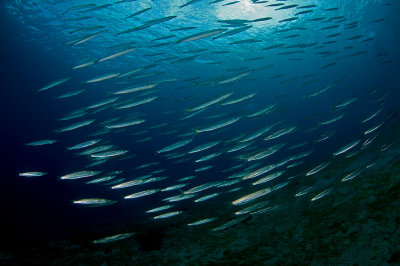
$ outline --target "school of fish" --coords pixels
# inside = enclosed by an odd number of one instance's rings
[[[353,89],[351,85],[357,83],[350,72],[344,75],[341,69],[357,60],[363,60],[384,67],[393,63],[390,54],[374,50],[374,43],[380,36],[373,29],[385,24],[385,17],[353,16],[351,12],[340,5],[330,6],[325,1],[259,0],[198,0],[164,1],[160,5],[152,1],[112,0],[96,1],[74,1],[52,0],[50,9],[60,20],[62,47],[73,55],[67,72],[35,89],[34,96],[59,102],[62,107],[78,101],[56,122],[58,126],[41,139],[29,139],[25,148],[45,152],[48,146],[61,147],[66,156],[79,159],[80,164],[65,165],[58,180],[97,188],[99,195],[85,194],[70,200],[78,208],[94,207],[109,208],[121,203],[145,202],[149,207],[143,214],[149,219],[160,222],[173,219],[190,227],[209,226],[210,230],[221,231],[242,222],[250,215],[264,215],[282,207],[270,195],[289,194],[293,200],[305,200],[312,204],[332,196],[338,186],[349,185],[373,167],[374,159],[368,155],[372,151],[386,152],[393,140],[380,139],[380,133],[394,114],[388,111],[385,105],[392,92],[378,83],[369,87]],[[17,173],[22,178],[45,178],[50,176],[49,170],[26,168]],[[122,232],[93,241],[94,245],[130,238],[134,232]],[[348,165],[338,177],[333,166],[339,163]],[[370,1],[381,8],[390,8],[390,1]],[[345,127],[354,127],[356,137],[346,138]],[[225,209],[230,215],[219,216],[209,208]],[[201,12],[211,14],[208,19],[201,18]],[[287,105],[289,100],[297,105]]]

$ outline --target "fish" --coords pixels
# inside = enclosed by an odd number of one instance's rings
[[[298,19],[298,17],[292,17],[290,18],[284,19],[279,21],[279,23],[285,22],[289,22],[294,21]]]
[[[226,19],[224,20],[218,20],[218,22],[226,24],[229,24],[231,26],[239,25],[240,26],[249,22],[248,20],[244,19]]]
[[[115,107],[118,109],[126,109],[138,106],[144,104],[152,102],[158,98],[158,96],[153,96],[155,97],[144,98],[146,99],[137,100],[133,102],[121,105],[122,106]]]
[[[79,90],[67,92],[57,97],[59,99],[70,98],[70,97],[79,95],[85,91],[85,89],[80,89],[82,90]]]
[[[213,147],[219,144],[220,143],[222,142],[220,141],[211,141],[213,142],[209,142],[199,146],[189,151],[188,150],[188,154],[192,154],[195,153],[200,152]]]
[[[288,148],[290,150],[296,149],[304,146],[308,144],[310,142],[308,141],[303,141],[305,142],[301,142],[297,144],[295,144],[293,145]]]
[[[215,231],[219,231],[224,230],[237,225],[249,219],[249,216],[245,215],[231,220],[228,222],[217,227],[211,230]]]
[[[266,176],[262,178],[257,181],[252,183],[252,185],[257,185],[265,183],[270,181],[284,174],[285,172],[285,170],[281,170],[283,171],[279,171],[274,173],[269,174]]]
[[[83,151],[78,154],[79,155],[90,155],[96,153],[102,152],[110,149],[114,147],[114,145],[102,145],[100,146],[99,146]],[[90,144],[89,146],[91,146]]]
[[[199,105],[192,108],[187,109],[186,111],[189,112],[197,111],[205,108],[222,101],[227,98],[231,96],[234,93],[230,92],[228,93],[227,93],[214,99],[208,101],[204,103]]]
[[[124,199],[131,199],[138,198],[154,194],[160,191],[160,189],[149,189],[147,190],[143,190],[145,191],[138,192],[125,196]]]
[[[107,99],[96,103],[88,106],[87,105],[86,109],[92,109],[104,106],[105,105],[112,103],[118,100],[119,99],[118,97],[114,97],[114,98]]]
[[[69,31],[69,34],[73,34],[77,32],[86,31],[90,31],[99,29],[104,28],[105,28],[105,26],[99,25],[94,25],[96,26],[92,26],[82,27],[78,28],[72,31]]]
[[[90,181],[84,182],[87,184],[96,184],[104,182],[109,181],[115,178],[117,176],[106,176],[104,177],[96,178]]]
[[[194,170],[196,171],[194,172],[200,172],[213,168],[213,165],[209,165],[207,166],[202,167]]]
[[[219,193],[211,193],[213,194],[206,195],[195,200],[194,202],[196,203],[205,201],[215,197],[219,195]]]
[[[47,175],[47,172],[40,172],[36,171],[34,172],[20,172],[18,175],[22,177],[38,177],[42,176]]]
[[[325,69],[333,66],[336,65],[336,62],[331,62],[333,63],[329,63],[321,67],[321,69]]]
[[[183,192],[185,194],[191,194],[200,192],[217,186],[220,183],[217,181],[211,181],[213,182],[208,182],[198,186],[192,188]]]
[[[30,146],[40,146],[53,144],[57,142],[57,140],[49,139],[43,139],[41,140],[33,141],[25,144],[25,145]]]
[[[232,82],[240,79],[250,74],[252,72],[250,71],[243,73],[240,74],[218,82],[218,84],[224,84]]]
[[[190,223],[188,223],[188,226],[196,226],[212,222],[218,219],[215,217],[212,217],[203,219]]]
[[[173,150],[180,148],[184,146],[193,141],[193,139],[186,139],[169,145],[157,151],[158,155],[159,154],[172,151]]]
[[[127,150],[111,150],[113,151],[108,151],[104,152],[96,153],[89,155],[93,158],[108,158],[122,155],[127,153],[129,151]]]
[[[96,5],[81,12],[90,12],[103,9],[108,7],[112,5],[113,4],[104,4],[100,5]]]
[[[154,84],[150,84],[131,88],[120,90],[116,92],[112,93],[117,95],[122,94],[126,94],[134,92],[136,92],[153,88],[159,84],[156,83]]]
[[[297,126],[293,126],[289,127],[286,127],[279,130],[271,134],[264,139],[266,142],[266,140],[270,140],[275,139],[282,136],[293,132],[293,131],[297,129]]]
[[[313,187],[309,187],[307,188],[302,190],[295,194],[295,197],[300,197],[305,195],[312,191]]]
[[[86,120],[79,122],[73,124],[56,130],[54,131],[58,133],[62,132],[66,132],[74,130],[91,124],[96,120],[93,119],[88,119],[90,120]]]
[[[329,188],[325,190],[315,196],[311,199],[311,201],[315,201],[324,197],[330,193],[333,189],[334,188]]]
[[[92,61],[86,61],[78,63],[74,66],[71,68],[75,70],[76,69],[84,68],[85,67],[90,66],[96,63],[96,61],[94,60],[90,60]]]
[[[72,43],[72,47],[73,46],[84,43],[102,34],[106,32],[107,31],[101,30],[103,31],[100,31],[94,34],[88,35],[78,40],[74,40]]]
[[[359,169],[356,169],[354,170],[341,179],[341,182],[345,182],[350,180],[360,175],[363,172]]]
[[[270,125],[248,136],[244,137],[245,138],[238,140],[241,142],[245,142],[253,140],[266,133],[272,129],[275,125],[276,124],[271,124],[273,125]]]
[[[153,209],[151,209],[145,212],[147,213],[151,213],[158,212],[168,209],[172,208],[175,205],[164,205]]]
[[[247,26],[245,26],[228,31],[226,31],[223,33],[213,38],[213,40],[219,39],[219,38],[231,36],[247,30],[248,29],[249,29],[253,26],[249,25]]]
[[[328,120],[327,120],[320,122],[320,125],[327,125],[335,122],[343,118],[344,116],[344,114],[341,114],[337,116]]]
[[[346,145],[342,147],[332,155],[336,156],[342,154],[348,151],[358,145],[361,141],[362,140],[357,140],[353,141]]]
[[[378,124],[370,128],[364,132],[364,135],[367,135],[371,133],[376,131],[377,130],[383,125],[385,121],[381,122]]]
[[[333,131],[328,131],[321,135],[319,139],[315,140],[315,142],[321,142],[326,140],[335,134],[335,132]]]
[[[303,97],[307,98],[314,97],[319,95],[327,91],[331,88],[332,88],[332,85],[330,85],[323,87],[323,88],[313,92]]]
[[[322,163],[318,165],[306,173],[306,176],[310,176],[315,174],[321,171],[327,167],[330,163],[331,162],[324,162],[326,163]]]
[[[202,0],[191,0],[186,3],[180,6],[178,7],[180,8],[184,8],[182,7],[188,6],[197,2],[200,2]]]
[[[98,60],[97,61],[97,62],[101,62],[115,58],[129,53],[136,50],[138,48],[136,47],[132,48],[130,48],[117,53],[111,55],[100,59]]]
[[[213,131],[230,125],[237,122],[242,117],[235,117],[231,119],[225,121],[219,122],[213,125],[204,127],[202,128],[195,129],[195,132],[198,133]]]
[[[298,9],[307,9],[317,7],[317,5],[313,4],[309,5],[299,6],[295,7]]]
[[[148,8],[145,8],[134,13],[126,17],[126,18],[130,18],[135,17],[152,9],[151,7],[146,7]]]
[[[145,21],[142,25],[129,29],[122,31],[116,34],[119,35],[129,33],[145,29],[158,24],[171,20],[177,17],[177,16],[172,15],[174,16],[168,16],[151,20],[147,21]]]
[[[254,113],[247,115],[247,118],[251,118],[256,117],[262,115],[264,115],[273,111],[277,106],[275,104],[271,104],[266,107]]]
[[[305,11],[301,11],[294,14],[294,16],[303,15],[304,14],[308,14],[314,12],[313,10],[303,10]]]
[[[348,99],[341,103],[333,106],[333,108],[337,110],[345,108],[345,107],[354,102],[359,98],[357,97],[353,97],[349,99]]]
[[[195,29],[197,27],[190,26],[186,26],[188,27],[183,27],[172,29],[170,30],[173,31],[183,31]]]
[[[271,171],[277,167],[273,164],[271,164],[264,167],[258,169],[250,173],[245,175],[242,179],[243,180],[251,179],[259,176]]]
[[[65,77],[67,78],[62,78],[51,82],[48,84],[37,90],[37,92],[42,92],[52,88],[60,85],[68,81],[69,79],[70,81],[70,77]]]
[[[268,194],[272,192],[270,188],[265,188],[260,190],[242,197],[232,202],[233,205],[241,205],[246,204],[255,200]]]
[[[119,189],[126,188],[130,187],[144,184],[148,182],[147,179],[147,178],[151,177],[151,175],[147,175],[149,176],[140,177],[133,180],[121,183],[118,184],[111,187],[111,189]]]
[[[117,241],[121,240],[126,239],[134,235],[136,233],[121,233],[123,234],[118,234],[106,237],[100,239],[94,240],[93,241],[94,244],[103,244]]]
[[[88,4],[80,5],[77,6],[73,6],[65,10],[62,14],[64,15],[68,12],[70,11],[84,9],[96,6],[96,4],[92,3]]]
[[[291,183],[288,181],[286,182],[284,182],[276,185],[271,188],[274,192],[275,191],[284,187],[288,185],[289,184]]]
[[[92,79],[87,80],[86,83],[95,83],[111,79],[118,77],[121,74],[119,73],[108,73],[110,74],[106,74],[101,76],[96,77]]]
[[[227,6],[239,3],[241,1],[238,0],[236,1],[232,1],[222,5],[223,6]]]
[[[264,50],[269,50],[283,47],[285,44],[283,43],[277,43],[279,44],[275,44],[261,49]]]
[[[258,153],[248,158],[247,161],[251,161],[258,160],[262,159],[275,153],[282,148],[286,144],[279,144],[272,146],[265,151]]]
[[[369,121],[378,115],[382,110],[382,108],[380,108],[380,109],[369,115],[364,119],[360,122],[362,123],[365,123]]]
[[[83,205],[90,207],[96,207],[110,205],[116,203],[116,201],[106,199],[98,198],[88,198],[86,199],[74,200],[72,204]]]
[[[81,117],[86,115],[88,113],[83,109],[81,110],[74,111],[70,113],[59,119],[59,120],[64,121],[65,121]]]
[[[188,185],[189,184],[179,184],[171,186],[170,186],[160,190],[163,191],[161,192],[171,191],[179,189],[184,187]],[[181,180],[178,181],[185,181],[181,179]]]
[[[299,6],[296,4],[292,4],[290,5],[285,5],[280,7],[274,10],[280,10],[291,9]]]
[[[123,128],[135,125],[138,125],[146,121],[147,120],[141,119],[135,119],[135,120],[123,122],[115,123],[106,125],[105,127],[109,129],[116,129]]]
[[[136,68],[132,70],[125,73],[119,75],[118,78],[128,77],[132,75],[145,69],[144,67],[140,67]],[[123,94],[122,92],[121,94]]]
[[[163,219],[172,217],[178,215],[182,213],[182,211],[173,211],[175,212],[170,212],[166,213],[153,217],[155,219]]]
[[[209,37],[219,34],[227,30],[225,29],[212,29],[214,30],[210,30],[201,32],[184,37],[178,40],[176,43],[179,43],[193,41]]]
[[[272,17],[265,17],[261,18],[250,20],[250,22],[260,22],[267,21],[272,19]]]
[[[79,179],[83,178],[90,177],[97,175],[101,173],[101,171],[95,171],[83,170],[85,171],[80,171],[71,173],[66,175],[61,176],[60,179],[65,180],[70,180]]]
[[[195,160],[196,163],[208,161],[222,154],[221,152],[215,152],[211,154],[209,154],[204,156],[199,159]]]
[[[195,194],[180,194],[173,196],[165,198],[166,199],[162,199],[164,200],[162,201],[175,202],[186,200],[192,198],[196,196]]]

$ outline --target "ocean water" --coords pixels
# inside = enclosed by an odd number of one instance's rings
[[[306,0],[238,1],[77,1],[6,1],[0,3],[2,110],[1,192],[4,220],[1,259],[8,263],[74,263],[84,255],[83,263],[164,264],[256,263],[275,264],[281,262],[259,254],[250,260],[231,246],[245,236],[254,241],[280,222],[288,228],[313,217],[304,213],[290,223],[285,219],[301,208],[313,211],[340,206],[351,213],[359,210],[353,198],[379,197],[382,187],[392,188],[397,181],[399,102],[399,3],[393,0],[329,1]],[[299,257],[299,263],[354,263],[371,262],[370,257],[360,253],[351,261],[339,247],[328,261]],[[188,260],[170,243],[178,242],[189,249],[195,236],[202,240],[197,255]],[[375,249],[375,263],[396,262],[395,248],[384,255],[382,249]],[[206,256],[208,249],[225,251],[211,258]],[[96,139],[90,146],[75,149],[70,147]],[[150,195],[130,199],[126,196],[145,191]],[[152,213],[145,212],[166,205],[173,205],[167,209]],[[336,232],[334,228],[323,237],[328,241]],[[316,230],[296,227],[293,231],[312,232]],[[31,144],[39,140],[53,140],[46,144]],[[43,258],[50,249],[54,256]],[[30,256],[18,258],[21,251]],[[80,204],[78,200],[87,200],[90,204]],[[72,179],[65,176],[72,173],[77,174]],[[97,152],[88,149],[105,147]],[[125,188],[114,187],[125,183]]]

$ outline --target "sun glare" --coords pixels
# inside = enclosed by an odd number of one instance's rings
[[[275,8],[266,6],[266,4],[259,4],[254,3],[250,0],[240,0],[238,3],[227,6],[219,6],[216,10],[216,15],[219,20],[244,19],[242,20],[253,20],[268,17],[272,17],[272,19],[267,22],[270,25],[276,25],[281,20],[293,16],[293,10],[283,10],[275,11]],[[252,27],[265,27],[265,23],[254,23]]]

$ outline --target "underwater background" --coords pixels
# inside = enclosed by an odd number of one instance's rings
[[[291,264],[396,264],[400,262],[399,229],[399,116],[400,2],[392,0],[333,1],[303,0],[257,0],[101,1],[15,1],[7,0],[0,3],[0,75],[2,84],[1,177],[2,222],[0,261],[6,265],[51,264],[169,265],[246,264],[266,265]]]

